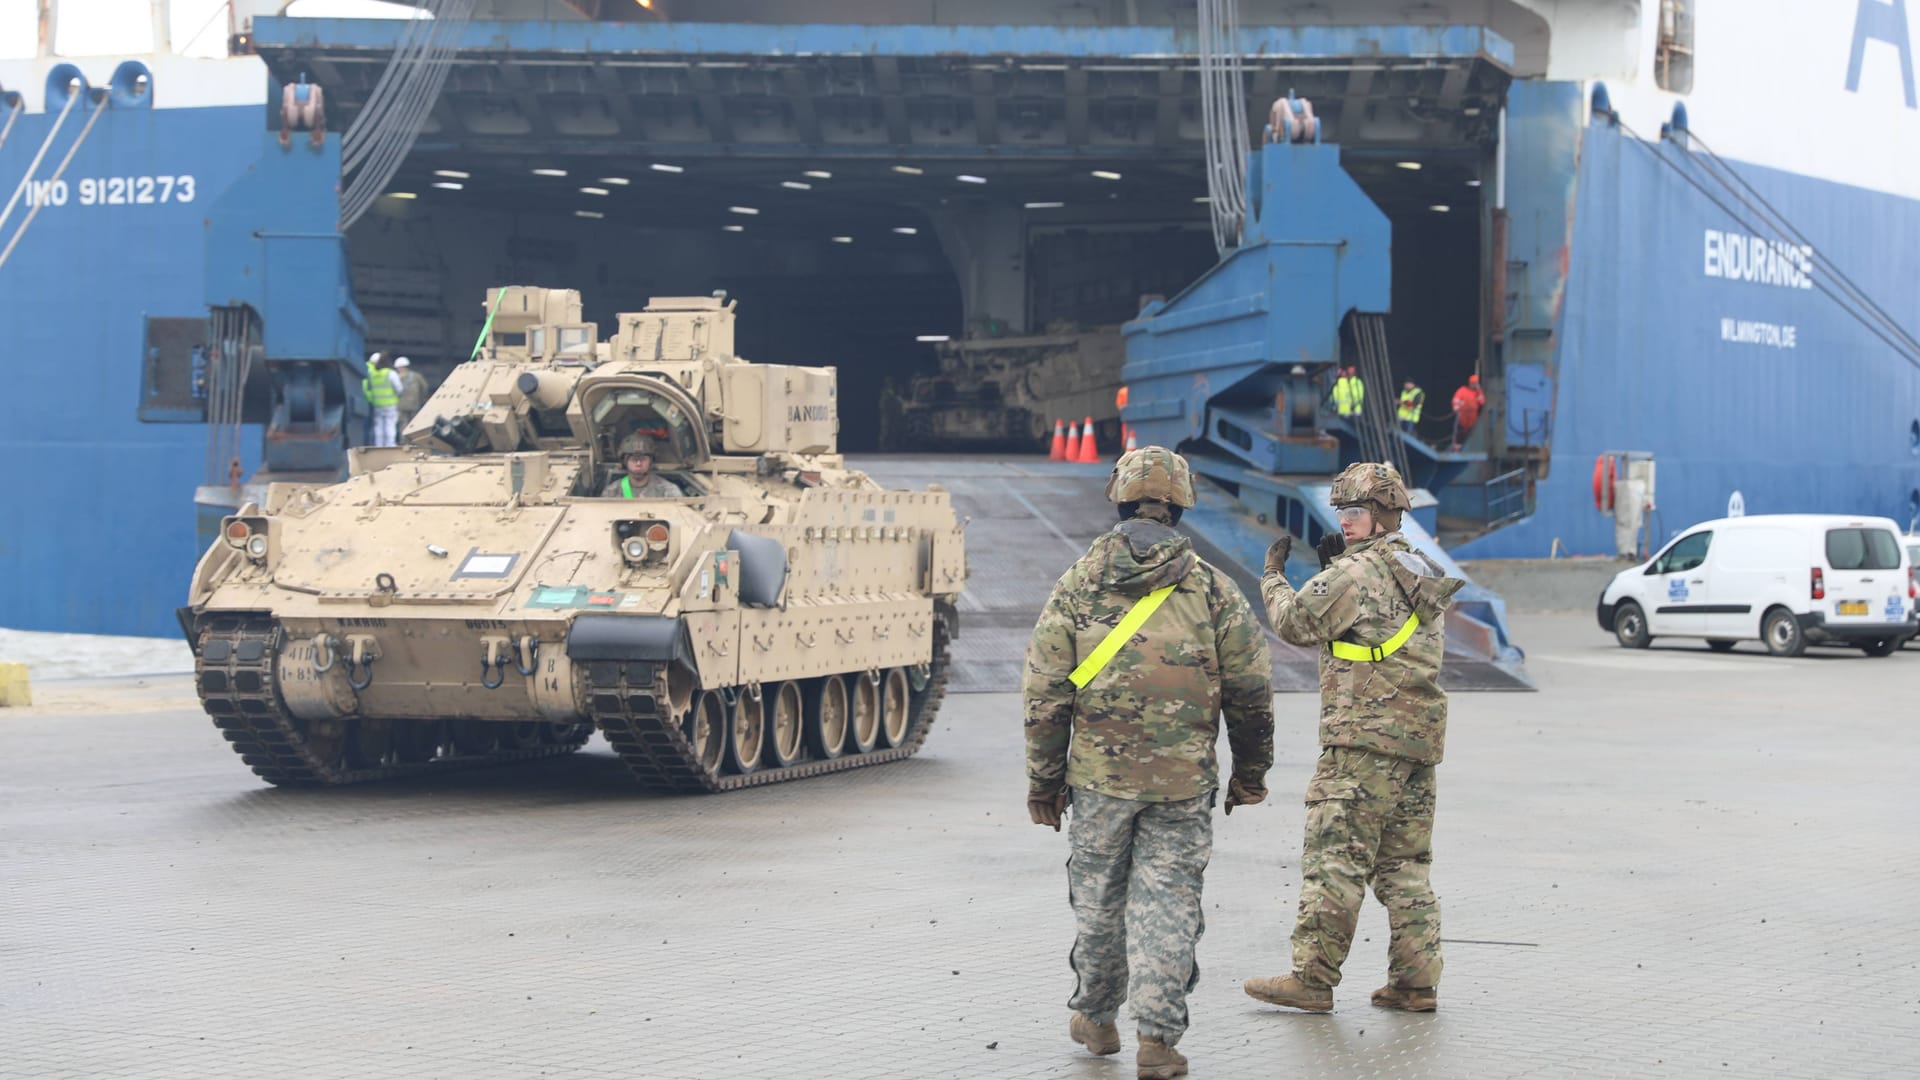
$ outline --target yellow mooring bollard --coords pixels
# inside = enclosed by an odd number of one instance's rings
[[[22,707],[31,705],[31,698],[28,671],[28,666],[23,663],[0,663],[0,707]]]

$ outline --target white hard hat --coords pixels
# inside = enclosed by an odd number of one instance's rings
[[[410,361],[406,356],[401,356],[395,361],[393,366],[397,368],[405,368],[410,366]]]
[[[380,362],[383,356],[381,352],[376,351],[370,354],[368,361],[369,364],[376,364]]]

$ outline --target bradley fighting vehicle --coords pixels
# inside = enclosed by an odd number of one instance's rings
[[[198,690],[208,713],[249,766],[273,784],[344,784],[455,766],[570,753],[598,730],[646,785],[676,791],[722,790],[906,758],[924,741],[943,694],[957,597],[966,573],[962,531],[944,490],[886,491],[835,453],[838,422],[833,369],[754,364],[733,356],[734,307],[719,298],[664,298],[619,319],[612,341],[600,342],[574,291],[511,287],[497,291],[482,352],[452,373],[392,448],[353,450],[347,480],[331,485],[277,484],[229,518],[196,569],[181,620],[195,653]],[[616,447],[636,430],[653,437],[657,470],[685,493],[678,499],[600,497],[623,468]]]
[[[969,339],[938,344],[939,372],[913,378],[901,405],[905,444],[881,449],[928,450],[1004,446],[1045,453],[1057,419],[1077,424],[1086,417],[1095,417],[1102,449],[1119,450],[1120,420],[1116,398],[1124,356],[1124,342],[1116,326],[1084,332],[1065,330],[1029,337]]]

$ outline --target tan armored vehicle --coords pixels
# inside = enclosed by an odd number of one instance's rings
[[[1047,451],[1056,419],[1078,424],[1088,416],[1095,418],[1102,449],[1118,451],[1119,413],[1115,400],[1124,360],[1124,342],[1116,326],[1085,332],[1065,331],[1027,337],[966,339],[937,345],[940,372],[913,378],[902,405],[903,449],[924,450],[1005,446],[1024,451]]]
[[[195,652],[198,689],[208,713],[255,772],[275,784],[346,784],[439,768],[571,752],[600,730],[638,778],[653,787],[683,791],[722,790],[907,758],[925,739],[943,693],[957,597],[966,573],[962,533],[945,491],[886,491],[835,453],[838,420],[833,369],[752,364],[733,356],[734,308],[719,298],[657,298],[600,343],[573,290],[500,289],[484,351],[448,378],[394,448],[353,450],[348,480],[334,485],[270,485],[263,506],[243,506],[197,565],[182,621]],[[649,497],[624,498],[619,480],[635,465],[621,449],[650,448]]]

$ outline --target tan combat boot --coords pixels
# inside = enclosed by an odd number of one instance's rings
[[[1121,1048],[1119,1033],[1114,1023],[1097,1024],[1081,1013],[1075,1011],[1070,1022],[1070,1036],[1074,1042],[1081,1044],[1091,1053],[1098,1056],[1105,1056],[1117,1053]]]
[[[1296,976],[1291,974],[1285,977],[1251,978],[1244,983],[1244,990],[1250,996],[1269,1003],[1317,1013],[1331,1012],[1333,1007],[1333,995],[1330,988],[1312,986],[1304,983]]]
[[[1372,993],[1371,1002],[1373,1006],[1415,1012],[1431,1012],[1437,1010],[1437,991],[1432,988],[1404,988],[1387,985]]]
[[[1158,1040],[1140,1037],[1137,1055],[1137,1080],[1171,1080],[1188,1074],[1187,1059],[1175,1049]]]

